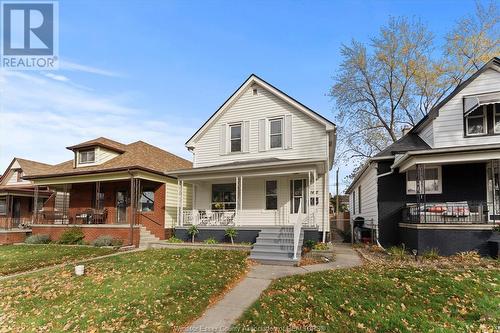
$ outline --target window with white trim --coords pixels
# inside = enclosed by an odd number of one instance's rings
[[[352,201],[353,215],[357,214],[356,213],[356,190],[354,189],[352,193]]]
[[[79,159],[79,164],[94,163],[95,161],[95,149],[91,149],[87,150],[80,150],[78,153]]]
[[[442,172],[440,166],[425,166],[425,182],[424,180],[425,187],[425,194],[438,194],[442,193]],[[412,195],[417,193],[417,169],[411,169],[406,172],[406,193]]]
[[[277,208],[277,181],[275,180],[269,180],[271,181],[266,181],[266,210],[276,210]]]
[[[154,211],[154,190],[152,189],[143,189],[142,192],[139,202],[140,211],[145,212],[150,212]]]
[[[487,133],[487,128],[486,107],[482,106],[474,111],[466,117],[466,132],[467,136],[483,135]]]
[[[271,149],[276,148],[282,148],[283,146],[283,118],[278,118],[274,119],[270,119],[269,121],[270,135],[270,147]]]
[[[230,152],[241,152],[242,150],[242,127],[241,123],[237,124],[234,124],[229,126],[230,130]]]
[[[494,133],[498,134],[499,132],[500,134],[500,108],[499,104],[495,104],[493,105],[494,123]]]
[[[361,214],[362,210],[362,204],[361,185],[359,185],[358,188],[358,214]]]

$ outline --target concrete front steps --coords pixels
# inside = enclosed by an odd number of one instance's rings
[[[143,226],[140,226],[140,233],[139,248],[148,248],[150,243],[152,243],[160,241],[161,240],[149,231]]]
[[[282,265],[293,266],[298,264],[300,260],[300,255],[303,243],[304,232],[302,230],[300,235],[297,259],[293,260],[293,245],[294,239],[293,227],[266,227],[260,231],[249,258],[262,264],[277,265]]]

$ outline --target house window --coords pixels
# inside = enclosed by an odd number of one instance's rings
[[[211,209],[216,210],[231,210],[236,209],[236,183],[232,183],[228,184],[212,184],[212,198]]]
[[[6,198],[0,198],[0,215],[6,215],[7,207],[6,202]]]
[[[425,194],[437,194],[442,193],[442,185],[441,166],[426,166],[425,169]],[[417,194],[417,169],[412,169],[407,171],[406,175],[407,185],[407,194]]]
[[[230,151],[233,152],[241,152],[241,139],[242,137],[241,124],[237,124],[233,125],[230,125]]]
[[[23,171],[20,169],[19,168],[16,172],[17,178],[17,182],[21,182],[22,181]]]
[[[282,148],[283,144],[283,121],[282,117],[277,119],[273,119],[269,121],[270,125],[270,148]]]
[[[305,186],[305,179],[296,179],[290,181],[290,214],[299,213],[299,205],[303,206],[302,207],[302,212],[306,214],[306,202],[305,193],[306,195]]]
[[[93,163],[95,162],[95,150],[93,149],[89,149],[91,150],[87,150],[79,151],[79,162],[80,164]]]
[[[468,136],[483,135],[487,133],[486,107],[481,107],[474,111],[466,117],[466,133]]]
[[[149,189],[144,189],[142,192],[139,202],[141,212],[149,212],[154,211],[154,191]]]
[[[361,214],[362,210],[362,197],[361,186],[362,185],[358,186],[358,214]]]
[[[354,216],[356,213],[356,190],[353,190],[352,196],[352,200],[353,214]]]
[[[277,183],[276,179],[271,181],[266,181],[266,210],[276,210],[277,208]]]
[[[500,133],[500,107],[497,107],[498,104],[494,104],[493,106],[494,122],[494,131],[496,134]]]

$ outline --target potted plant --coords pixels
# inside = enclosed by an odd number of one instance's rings
[[[192,225],[188,230],[189,231],[187,231],[190,236],[191,236],[192,242],[193,244],[194,242],[195,237],[199,232],[199,230],[196,225]]]
[[[234,245],[234,239],[238,234],[237,230],[235,228],[231,227],[229,227],[225,232],[225,236],[229,237],[231,241],[231,244]]]

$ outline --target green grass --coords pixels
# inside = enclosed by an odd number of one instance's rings
[[[5,331],[27,332],[34,331],[48,331],[53,332],[66,331],[169,332],[199,316],[209,304],[212,298],[223,292],[227,285],[239,277],[246,268],[246,253],[238,251],[192,250],[183,249],[175,250],[162,249],[129,253],[85,263],[86,274],[81,277],[75,277],[72,272],[73,267],[37,273],[17,279],[4,280],[0,289],[0,320]]]
[[[500,269],[480,269],[456,271],[408,268],[388,268],[384,266],[322,272],[286,278],[275,281],[252,307],[246,312],[232,330],[245,329],[249,333],[253,327],[258,333],[260,327],[270,332],[295,331],[308,331],[333,332],[459,332],[486,331],[494,331],[500,326]]]
[[[112,249],[105,249],[89,247],[63,246],[57,245],[9,245],[5,246],[0,246],[0,276],[31,270],[51,265],[109,254],[116,251]]]

